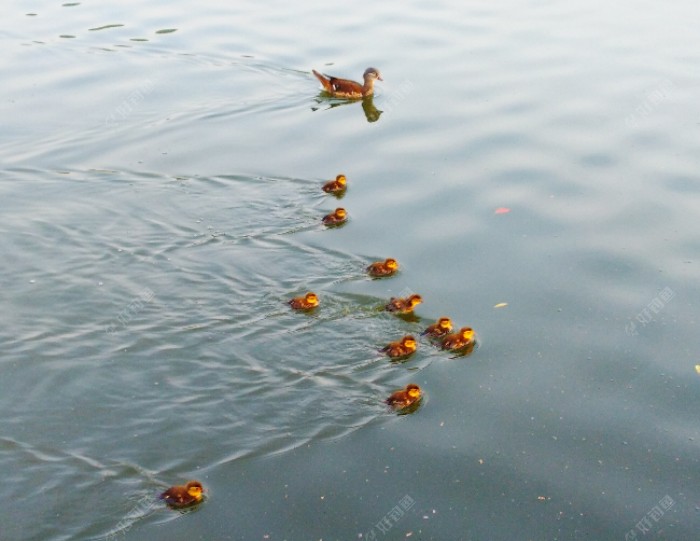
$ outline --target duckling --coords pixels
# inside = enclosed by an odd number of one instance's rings
[[[398,263],[395,259],[391,258],[387,258],[384,262],[379,261],[371,264],[367,267],[367,271],[371,277],[383,277],[390,276],[397,272],[399,267]]]
[[[426,335],[431,338],[439,338],[444,336],[451,332],[453,325],[451,320],[447,317],[443,317],[438,319],[436,323],[432,324],[425,329],[421,334],[422,336]]]
[[[347,187],[345,174],[339,174],[334,181],[329,181],[323,185],[322,190],[327,193],[335,194],[339,194],[345,191]]]
[[[347,219],[347,211],[343,208],[337,208],[334,212],[324,216],[322,220],[324,225],[329,226],[344,224]]]
[[[453,351],[462,349],[472,344],[475,339],[475,331],[470,327],[463,327],[456,333],[450,334],[444,337],[442,343],[442,349],[451,350]]]
[[[308,310],[317,307],[319,304],[319,300],[317,295],[312,292],[308,292],[305,296],[301,297],[296,297],[292,299],[287,302],[293,309],[298,310]]]
[[[408,356],[414,353],[417,348],[417,343],[414,337],[410,335],[406,335],[401,340],[390,343],[381,349],[380,351],[392,358],[398,358]]]
[[[417,294],[413,294],[405,298],[396,298],[392,297],[389,302],[385,307],[386,311],[398,313],[405,313],[403,314],[411,313],[415,307],[422,302],[422,297]]]
[[[165,501],[167,505],[173,508],[181,508],[186,507],[200,503],[203,498],[204,489],[201,483],[193,480],[184,485],[177,485],[171,487],[160,495],[159,498]]]
[[[408,384],[405,388],[394,392],[386,399],[386,403],[396,409],[403,409],[413,404],[421,399],[421,388],[416,384]]]
[[[370,67],[365,70],[363,76],[364,84],[360,84],[354,81],[334,77],[321,74],[315,70],[311,70],[321,83],[325,91],[335,97],[355,99],[365,98],[373,94],[374,81],[377,80],[383,81],[380,72],[375,68]]]

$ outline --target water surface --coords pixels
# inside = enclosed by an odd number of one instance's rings
[[[150,2],[5,3],[0,9],[3,83],[0,104],[0,248],[3,254],[0,469],[3,473],[0,540],[122,539],[393,539],[694,539],[699,526],[697,320],[698,209],[698,8],[693,4],[569,2],[323,4]],[[445,315],[478,331],[480,345],[469,357],[454,359],[422,340],[417,354],[404,363],[389,363],[376,349]],[[342,103],[322,97],[310,68],[356,79],[371,64],[384,74],[372,103]],[[192,513],[171,512],[154,499],[165,486],[191,478],[203,480],[210,497]],[[427,393],[416,413],[396,417],[381,404],[389,392],[412,381]],[[424,296],[413,321],[381,312],[388,297],[411,292]],[[362,271],[369,261],[397,257],[402,271],[392,279],[369,280]],[[311,314],[292,313],[284,302],[309,290],[318,292],[323,305]],[[320,184],[343,171],[351,186],[341,201],[320,192]],[[319,219],[340,204],[349,210],[348,225],[328,231]]]

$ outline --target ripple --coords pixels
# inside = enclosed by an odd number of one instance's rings
[[[36,360],[44,375],[33,382],[25,396],[28,416],[49,405],[58,410],[93,401],[100,404],[80,430],[70,430],[73,445],[92,447],[129,417],[127,434],[110,438],[119,454],[161,471],[164,463],[143,461],[148,449],[162,449],[161,438],[192,442],[187,456],[205,453],[213,463],[280,452],[315,440],[338,437],[387,416],[381,400],[400,373],[426,368],[438,353],[427,343],[409,361],[397,367],[377,352],[389,337],[420,331],[426,321],[407,322],[380,311],[385,298],[340,291],[339,285],[370,283],[363,271],[367,260],[337,249],[320,248],[302,240],[298,232],[324,232],[318,221],[321,212],[306,209],[327,200],[318,195],[320,181],[313,179],[232,175],[195,179],[166,177],[135,171],[66,171],[66,182],[73,184],[70,201],[64,201],[57,190],[52,213],[40,213],[19,232],[6,228],[4,239],[17,241],[26,253],[43,253],[46,264],[34,269],[32,260],[17,261],[12,298],[21,298],[28,287],[38,303],[41,296],[54,295],[57,309],[26,325],[23,340],[9,343],[7,363],[25,356],[40,342],[43,354]],[[289,297],[312,288],[319,293],[323,306],[310,315],[292,312],[284,303]],[[14,170],[45,192],[59,188],[48,171]],[[17,201],[16,216],[27,216],[37,200],[30,197]],[[69,429],[65,423],[52,419],[47,438]],[[235,446],[222,445],[226,431],[235,437]],[[62,389],[60,398],[45,402],[52,389]],[[31,306],[17,312],[17,322],[32,313]],[[127,442],[138,436],[138,452]],[[37,285],[50,283],[52,288],[39,292]],[[38,323],[45,331],[39,334],[32,327]],[[88,314],[105,314],[96,319]]]

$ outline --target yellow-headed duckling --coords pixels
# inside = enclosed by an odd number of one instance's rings
[[[319,299],[317,295],[312,292],[308,292],[305,296],[301,297],[297,297],[292,299],[287,302],[293,309],[298,310],[308,310],[317,307],[319,304]]]
[[[330,181],[324,184],[322,188],[324,192],[334,194],[339,194],[345,191],[347,187],[347,181],[345,175],[339,174],[334,181]]]
[[[396,409],[403,409],[413,404],[421,399],[421,388],[416,384],[408,384],[405,388],[394,392],[386,399],[386,403]]]
[[[339,225],[345,223],[347,219],[347,211],[343,208],[337,208],[335,211],[323,217],[323,224],[328,226]]]
[[[389,302],[385,307],[386,310],[390,312],[401,313],[411,313],[415,307],[422,302],[421,296],[417,294],[413,294],[405,298],[396,298],[392,297]]]
[[[436,323],[432,324],[425,329],[420,335],[426,335],[431,338],[439,338],[444,336],[448,334],[452,331],[453,325],[451,320],[447,317],[441,317]]]
[[[171,487],[158,496],[167,503],[167,505],[173,508],[181,508],[186,507],[200,503],[203,499],[204,489],[202,485],[199,481],[190,481],[185,485],[179,485]]]
[[[381,261],[375,262],[369,265],[366,270],[371,277],[383,277],[390,276],[397,272],[399,267],[398,262],[392,258],[388,258],[382,262]]]
[[[474,343],[475,337],[475,331],[470,327],[463,327],[456,333],[445,336],[442,342],[442,349],[451,350],[460,350]]]
[[[401,340],[390,343],[381,349],[380,351],[392,358],[404,357],[413,354],[417,348],[417,341],[412,335],[406,335]]]

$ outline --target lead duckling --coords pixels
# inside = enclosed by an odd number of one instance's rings
[[[470,327],[463,327],[456,333],[445,336],[442,342],[442,349],[454,351],[466,348],[474,343],[475,337],[475,331]]]
[[[404,314],[411,313],[418,304],[422,303],[422,297],[417,294],[413,294],[405,298],[396,298],[392,297],[389,302],[385,307],[386,311],[397,313],[402,313]]]
[[[312,292],[308,292],[305,296],[301,297],[296,297],[286,302],[291,306],[292,309],[299,310],[309,310],[318,306],[319,304],[319,299],[317,295]]]
[[[203,486],[199,481],[193,480],[184,485],[179,485],[173,486],[160,494],[159,498],[165,501],[167,505],[173,508],[181,508],[191,506],[200,503],[203,498],[204,490]]]
[[[374,278],[391,276],[397,272],[399,267],[398,262],[392,258],[388,258],[384,261],[374,262],[368,266],[366,270],[370,276]]]
[[[432,324],[425,329],[421,334],[423,336],[427,336],[431,338],[439,338],[444,336],[448,334],[452,331],[453,325],[451,320],[447,317],[441,317],[436,323]]]
[[[397,358],[409,356],[415,352],[417,348],[417,341],[412,335],[406,335],[401,340],[390,343],[382,348],[380,351],[384,353],[391,358]]]
[[[346,190],[347,186],[346,182],[347,182],[346,178],[344,174],[338,174],[335,180],[327,182],[323,185],[322,190],[327,193],[336,194],[341,194]]]
[[[324,225],[329,226],[339,225],[345,223],[347,219],[347,211],[343,208],[339,207],[333,212],[323,217],[322,221]]]
[[[398,390],[393,393],[384,401],[389,405],[395,409],[402,409],[412,405],[421,399],[421,388],[416,384],[408,384],[404,389]]]

